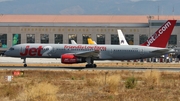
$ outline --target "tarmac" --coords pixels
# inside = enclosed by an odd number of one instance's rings
[[[97,67],[133,67],[135,68],[140,67],[144,68],[155,67],[164,68],[169,67],[167,68],[171,67],[175,67],[179,68],[180,67],[180,63],[178,61],[177,63],[173,62],[167,63],[151,62],[139,62],[141,61],[136,62],[118,61],[95,61],[95,62],[97,65]],[[26,61],[27,65],[30,66],[44,66],[48,67],[46,66],[59,67],[85,67],[86,63],[72,64],[63,64],[61,63],[61,59],[59,58],[60,59],[50,58],[27,58]],[[1,56],[0,59],[0,65],[1,67],[6,66],[23,66],[23,60],[20,58],[5,57]]]

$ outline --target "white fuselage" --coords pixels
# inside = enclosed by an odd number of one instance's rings
[[[13,46],[8,50],[6,51],[5,55],[8,56],[14,57],[29,58],[61,58],[61,55],[69,53],[74,54],[83,52],[87,52],[97,50],[99,50],[98,58],[93,58],[96,60],[129,60],[147,58],[154,57],[163,55],[164,54],[171,53],[175,51],[157,52],[155,52],[153,51],[166,49],[168,48],[161,48],[144,46],[134,45],[96,45],[78,44],[20,44],[18,45]]]

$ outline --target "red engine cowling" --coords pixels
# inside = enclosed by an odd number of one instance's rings
[[[72,54],[65,54],[61,55],[61,63],[68,64],[78,63],[82,63],[86,62],[85,59],[86,58],[81,58],[77,57]]]

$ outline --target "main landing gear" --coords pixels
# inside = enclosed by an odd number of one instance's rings
[[[24,65],[24,67],[27,67],[26,60],[26,58],[21,58],[25,61],[23,61]]]
[[[96,68],[98,66],[95,64],[86,64],[86,68]]]
[[[94,64],[94,62],[93,58],[86,58],[86,60],[88,64],[86,64],[86,68],[96,68],[97,66],[98,65]]]

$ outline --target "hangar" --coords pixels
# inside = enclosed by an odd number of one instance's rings
[[[153,15],[5,15],[1,14],[0,17],[0,51],[4,51],[14,45],[24,43],[52,43],[63,44],[70,43],[70,40],[75,40],[79,44],[87,44],[87,38],[90,37],[98,43],[96,44],[119,44],[118,36],[117,33],[117,29],[122,29],[129,44],[137,45],[142,43],[146,41],[148,37],[154,33],[166,20],[173,19],[180,20],[180,16],[169,16],[159,15],[161,16]],[[178,20],[169,41],[168,46],[180,46],[180,23]]]

